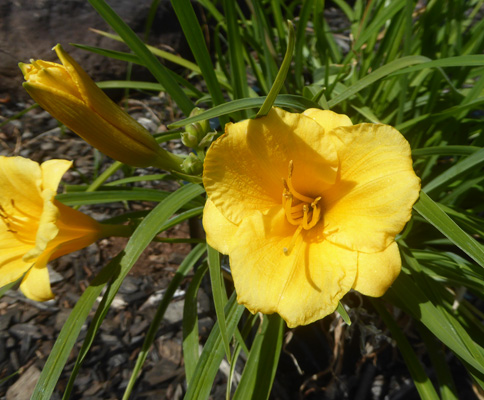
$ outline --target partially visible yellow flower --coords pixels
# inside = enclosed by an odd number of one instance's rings
[[[50,287],[47,262],[68,253],[84,248],[100,238],[108,235],[111,226],[100,224],[87,215],[66,206],[54,199],[62,176],[71,165],[69,160],[49,160],[40,165],[32,160],[20,157],[6,157],[0,156],[0,287],[15,281],[25,273],[20,288],[26,297],[38,301],[45,301],[54,297]]]
[[[395,238],[410,218],[412,207],[419,195],[420,181],[413,171],[409,144],[399,132],[390,126],[378,124],[353,125],[347,116],[311,108],[302,114],[290,113],[274,107],[266,117],[227,125],[225,134],[213,143],[206,156],[203,181],[208,195],[203,218],[208,243],[217,250],[229,256],[238,302],[245,305],[251,312],[279,313],[290,327],[311,323],[333,312],[341,298],[352,288],[367,296],[382,296],[400,272],[401,260]]]
[[[156,166],[168,170],[180,170],[180,165],[183,160],[161,148],[147,130],[113,102],[92,80],[89,76],[71,56],[58,44],[54,48],[62,64],[38,60],[31,60],[31,64],[18,64],[26,80],[23,85],[32,98],[43,108],[97,149],[114,159],[136,167]]]

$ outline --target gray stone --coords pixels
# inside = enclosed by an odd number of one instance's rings
[[[180,301],[172,301],[169,305],[165,313],[164,317],[164,321],[165,323],[174,324],[179,322],[183,319],[183,315],[184,301],[182,300]]]
[[[36,384],[40,376],[40,370],[36,366],[32,366],[21,374],[20,378],[13,384],[8,388],[6,395],[6,400],[29,400],[34,390]]]
[[[37,326],[27,323],[19,323],[21,324],[16,324],[10,327],[9,332],[11,333],[19,339],[23,339],[28,335],[32,337],[30,338],[36,339],[40,339],[42,336]]]

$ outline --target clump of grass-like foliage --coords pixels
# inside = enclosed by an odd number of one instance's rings
[[[447,353],[459,358],[476,387],[484,391],[484,313],[475,305],[484,299],[484,248],[482,243],[484,200],[484,112],[484,21],[481,17],[483,1],[461,1],[356,0],[353,5],[341,0],[332,1],[348,21],[347,26],[333,28],[325,16],[325,1],[248,0],[244,14],[234,0],[197,0],[197,12],[205,12],[213,54],[209,52],[191,0],[171,0],[195,62],[145,45],[103,0],[89,1],[116,33],[98,33],[127,43],[126,53],[77,45],[90,51],[145,66],[159,82],[99,82],[102,88],[113,87],[166,92],[188,119],[171,123],[171,130],[157,140],[170,140],[181,126],[210,118],[220,134],[227,122],[255,116],[274,86],[276,97],[269,103],[299,112],[314,106],[349,115],[353,122],[382,122],[396,127],[412,145],[415,170],[422,180],[422,191],[411,221],[398,239],[403,261],[403,272],[384,297],[370,301],[399,348],[422,399],[458,399],[453,373],[445,362]],[[180,266],[164,296],[145,339],[124,398],[129,397],[165,311],[177,287],[198,262],[186,294],[183,327],[183,344],[187,386],[186,399],[207,399],[220,364],[225,357],[233,367],[243,351],[246,360],[241,379],[233,395],[234,399],[268,398],[276,372],[285,328],[278,316],[247,317],[244,325],[238,325],[245,309],[236,303],[234,295],[227,299],[224,281],[220,276],[220,254],[198,243]],[[172,179],[184,182],[178,191],[148,198],[159,203],[138,226],[123,252],[100,272],[75,306],[46,363],[33,398],[49,400],[83,324],[103,288],[107,288],[89,328],[65,394],[67,398],[83,360],[123,280],[145,247],[162,231],[189,218],[200,217],[203,206],[203,189],[194,177],[176,175]],[[218,320],[199,355],[196,297],[200,281],[209,272]],[[94,188],[99,202],[132,200],[120,183],[103,192],[101,183],[118,168],[116,164],[86,191],[59,195],[57,199],[71,205],[91,203]],[[399,321],[413,319],[437,377],[431,382]],[[185,73],[177,74],[160,63],[160,58],[185,67]],[[195,104],[207,111],[188,118]],[[289,71],[286,77],[278,75],[281,65]],[[158,2],[153,1],[151,20]],[[233,392],[228,381],[227,398]],[[338,310],[348,319],[343,305]],[[287,22],[294,24],[294,35]]]

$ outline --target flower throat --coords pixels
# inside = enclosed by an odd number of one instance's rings
[[[10,205],[8,212],[0,203],[0,218],[6,226],[6,230],[16,235],[19,240],[25,240],[27,241],[30,240],[20,233],[29,229],[25,227],[30,223],[28,223],[30,216],[18,208],[15,204],[14,200],[12,198],[10,201]]]
[[[301,194],[296,191],[292,183],[292,178],[294,167],[292,159],[289,163],[288,179],[282,179],[284,188],[282,195],[282,203],[285,213],[287,221],[291,224],[297,226],[297,228],[288,247],[284,247],[283,250],[285,254],[289,254],[294,246],[297,236],[301,233],[302,229],[308,230],[312,228],[318,223],[321,218],[321,208],[320,203],[321,197],[311,198]]]

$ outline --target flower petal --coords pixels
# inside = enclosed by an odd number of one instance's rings
[[[223,216],[218,210],[210,199],[207,199],[203,213],[203,224],[206,234],[207,243],[212,247],[223,254],[228,254],[232,244],[236,238],[236,234],[238,227]]]
[[[324,128],[325,132],[328,132],[338,127],[343,126],[351,126],[353,125],[350,119],[347,115],[342,114],[338,114],[332,111],[328,110],[324,110],[314,108],[305,110],[303,114],[311,118]]]
[[[28,271],[20,285],[20,289],[27,298],[37,301],[46,301],[54,298],[54,294],[52,293],[47,266],[47,262],[50,256],[48,253],[44,253],[36,262],[34,266]]]
[[[42,189],[49,189],[55,192],[57,192],[58,187],[63,176],[72,165],[72,161],[65,160],[61,159],[54,159],[43,162],[40,167],[42,174]]]
[[[34,261],[37,258],[46,250],[52,240],[57,236],[59,229],[56,224],[59,213],[58,208],[53,203],[56,192],[50,189],[46,189],[43,193],[43,204],[44,204],[38,227],[36,235],[35,247],[25,254],[23,258],[26,262]]]
[[[393,241],[384,251],[375,253],[366,253],[358,252],[358,269],[355,282],[352,288],[365,295],[375,297],[379,297],[384,294],[399,275],[401,268],[401,259],[397,243]]]
[[[290,160],[294,163],[293,183],[297,191],[307,196],[315,197],[336,180],[338,160],[332,140],[314,120],[301,114],[290,113],[274,107],[266,117],[226,125],[226,134],[214,142],[207,153],[204,166],[204,183],[208,196],[220,212],[233,223],[238,224],[247,216],[256,210],[265,211],[277,204],[281,204],[283,188],[282,179],[287,179]]]
[[[57,63],[42,61],[44,60],[36,60],[29,64],[19,63],[19,67],[24,75],[25,80],[31,83],[41,83],[46,86],[59,93],[68,93],[82,100],[82,98],[67,70],[61,65]]]
[[[42,210],[41,189],[42,191],[42,180],[41,171],[38,163],[22,157],[8,157],[0,156],[0,185],[1,189],[0,198],[0,204],[9,215],[12,209],[22,210],[20,211],[31,216],[39,216]]]
[[[81,212],[66,206],[54,199],[54,205],[57,207],[59,214],[56,224],[59,230],[58,234],[49,245],[49,248],[56,248],[49,259],[52,260],[63,255],[76,251],[88,246],[104,236],[101,224],[89,216]]]
[[[25,82],[23,85],[31,97],[53,116],[59,120],[94,147],[111,157],[127,164],[141,167],[154,165],[160,156],[159,147],[154,140],[142,127],[138,126],[136,132],[143,132],[139,135],[127,135],[132,132],[129,128],[122,130],[108,122],[105,118],[90,108],[82,101],[68,93],[61,93],[42,84]],[[128,127],[128,122],[124,128]]]
[[[15,247],[8,248],[4,246],[0,247],[0,288],[15,281],[25,273],[32,264],[25,262],[22,258],[25,253],[31,246],[22,246],[17,243]]]
[[[340,173],[337,184],[322,194],[325,230],[328,240],[351,249],[366,252],[382,251],[388,247],[410,218],[412,207],[418,197],[420,189],[420,179],[413,172],[410,145],[399,132],[390,126],[378,124],[360,124],[355,126],[335,128],[332,132],[340,142],[337,146],[340,163]]]
[[[290,327],[307,324],[324,317],[334,311],[343,295],[349,291],[353,285],[356,273],[357,253],[337,246],[327,241],[320,241],[312,231],[303,231],[297,238],[293,249],[286,255],[283,249],[289,246],[296,228],[286,221],[282,207],[276,205],[265,215],[259,212],[254,213],[242,222],[237,232],[237,246],[232,246],[230,253],[230,261],[238,302],[245,305],[251,312],[279,313]]]

